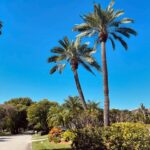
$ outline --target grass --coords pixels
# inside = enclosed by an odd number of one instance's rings
[[[32,142],[32,150],[71,150],[71,148],[69,144],[59,144],[51,143],[47,140],[43,140],[45,141],[37,142]]]
[[[32,150],[71,150],[70,144],[65,144],[59,143],[61,144],[50,143],[48,140],[48,135],[40,136],[42,135],[36,134],[32,136],[32,140],[46,139],[47,140],[37,141],[33,141],[32,144]]]
[[[48,138],[48,135],[44,135],[42,136],[39,134],[35,134],[32,136],[32,140],[44,139]]]

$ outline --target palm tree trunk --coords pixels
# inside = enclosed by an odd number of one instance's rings
[[[84,110],[87,110],[87,106],[85,100],[82,90],[78,76],[77,70],[75,69],[73,69],[74,76],[77,88],[80,98],[81,102],[83,106]]]
[[[103,76],[104,91],[104,100],[105,98],[104,103],[104,126],[109,126],[109,92],[108,81],[108,77],[107,64],[106,55],[106,51],[105,42],[102,41],[101,44],[101,50],[102,62]]]

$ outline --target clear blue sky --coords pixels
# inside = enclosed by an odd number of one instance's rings
[[[71,31],[73,25],[82,22],[80,15],[93,10],[93,4],[94,0],[68,0],[13,0],[0,0],[0,19],[3,23],[3,33],[0,37],[0,103],[15,97],[30,97],[35,101],[45,98],[61,102],[69,96],[78,95],[74,82],[73,75],[69,67],[65,69],[62,75],[56,74],[50,77],[49,72],[50,66],[47,62],[47,58],[51,55],[49,51],[52,47],[57,45],[57,41],[66,35],[74,40],[76,33]],[[128,0],[124,1],[116,0],[115,8],[124,9],[126,12],[126,16],[135,19],[135,24],[131,26],[138,30],[138,36],[127,40],[129,47],[128,53],[117,42],[117,48],[115,52],[111,48],[110,43],[107,43],[107,53],[109,73],[110,97],[112,108],[118,108],[122,109],[126,108],[131,109],[138,107],[140,103],[144,103],[146,107],[150,107],[150,46],[149,42],[150,28],[150,11],[149,7],[150,3],[148,0],[139,1],[135,0]],[[97,73],[95,77],[87,72],[83,69],[79,67],[79,73],[80,79],[86,99],[101,101],[101,107],[103,107],[103,97],[102,76]],[[109,2],[109,0],[95,0],[95,2],[100,2],[105,7]],[[100,50],[98,50],[96,56],[100,63]]]

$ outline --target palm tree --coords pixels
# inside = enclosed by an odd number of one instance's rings
[[[59,41],[60,46],[55,47],[50,51],[55,54],[55,55],[48,58],[48,62],[51,63],[56,63],[56,65],[50,70],[50,74],[52,74],[57,71],[58,71],[61,73],[67,64],[68,62],[71,66],[71,68],[74,74],[75,81],[80,98],[82,104],[84,109],[87,109],[87,107],[84,96],[82,90],[79,80],[77,69],[80,64],[86,69],[93,74],[94,74],[90,67],[92,66],[93,67],[100,71],[100,67],[96,61],[91,55],[95,50],[93,48],[89,48],[88,45],[88,43],[81,44],[81,42],[80,38],[78,38],[74,41],[70,41],[67,37],[64,37],[64,39]]]
[[[50,108],[47,116],[47,119],[49,127],[54,127],[58,126],[67,127],[68,123],[68,122],[70,119],[69,112],[68,110],[63,108],[62,106],[58,105],[56,106],[54,106]]]
[[[82,16],[84,23],[80,24],[75,26],[73,30],[81,32],[78,36],[79,37],[87,36],[91,37],[92,36],[96,37],[96,45],[100,43],[101,45],[102,68],[103,73],[104,93],[105,98],[104,103],[104,125],[107,126],[109,125],[109,96],[108,77],[107,65],[106,54],[106,44],[107,40],[110,40],[112,44],[113,49],[115,49],[115,44],[114,40],[118,40],[126,50],[128,48],[127,44],[122,37],[124,36],[128,38],[129,38],[131,34],[133,35],[137,35],[136,31],[128,27],[125,27],[124,24],[132,23],[134,22],[132,19],[128,18],[119,19],[120,16],[124,14],[124,11],[122,10],[115,11],[113,8],[114,2],[114,0],[112,0],[106,9],[102,9],[100,5],[98,4],[94,4],[94,12],[90,13],[87,15]]]
[[[63,107],[69,110],[74,114],[75,114],[82,111],[83,109],[81,102],[79,97],[75,96],[73,97],[69,96],[68,99],[66,99],[63,105]]]

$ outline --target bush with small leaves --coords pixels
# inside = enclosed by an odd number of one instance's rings
[[[150,150],[150,135],[148,130],[144,124],[138,123],[131,123],[127,122],[125,123],[117,123],[113,124],[109,127],[104,128],[103,133],[103,141],[105,145],[108,150]]]
[[[73,141],[75,137],[75,133],[69,130],[68,130],[63,133],[62,134],[62,139],[67,142],[72,141]]]
[[[101,130],[100,128],[92,127],[85,127],[87,128],[76,130],[78,131],[75,131],[76,136],[75,137],[72,143],[72,150],[104,150],[104,146],[102,141]]]

